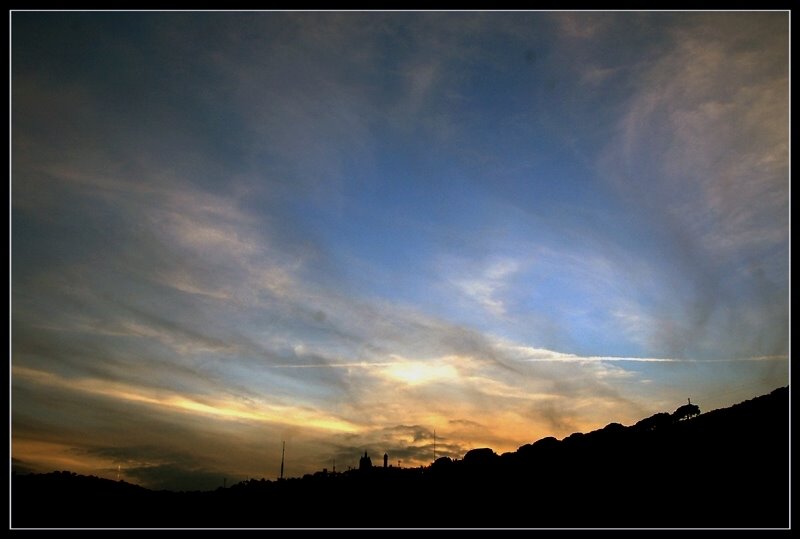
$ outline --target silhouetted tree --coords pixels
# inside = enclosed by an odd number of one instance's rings
[[[675,421],[678,421],[696,416],[700,414],[700,410],[698,406],[691,403],[689,398],[689,403],[681,406],[673,412],[672,417]]]

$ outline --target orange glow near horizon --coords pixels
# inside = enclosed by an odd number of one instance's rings
[[[44,371],[14,366],[13,375],[38,383],[119,400],[141,403],[158,407],[164,407],[181,412],[227,420],[238,420],[277,423],[289,425],[302,424],[313,429],[352,433],[359,432],[359,427],[344,420],[305,409],[294,407],[261,403],[256,407],[246,407],[236,402],[220,399],[210,400],[203,402],[177,394],[162,396],[163,392],[134,387],[129,385],[88,378],[68,379]]]
[[[312,410],[261,403],[253,407],[222,399],[197,399],[117,382],[108,382],[91,378],[68,379],[45,371],[15,366],[12,371],[14,378],[24,382],[119,401],[141,404],[157,410],[162,409],[222,421],[218,426],[208,425],[212,432],[225,432],[224,422],[239,422],[272,425],[308,433],[304,437],[325,440],[338,435],[358,435],[367,440],[391,423],[391,417],[364,415],[365,423],[360,424]],[[397,393],[392,409],[403,409],[403,421],[416,425],[435,427],[439,437],[439,456],[448,455],[448,447],[461,447],[463,452],[478,447],[490,447],[499,454],[514,450],[543,436],[552,434],[512,409],[494,410],[486,417],[477,417],[474,406],[468,402],[450,402],[446,411],[430,411],[427,403],[415,401],[412,394]],[[65,443],[40,442],[35,440],[14,437],[14,456],[45,470],[54,467],[99,475],[98,470],[111,470],[117,465],[109,459],[82,456]],[[464,381],[450,365],[426,366],[420,362],[405,361],[381,368],[378,379],[391,384],[402,383],[413,389],[431,381],[445,381],[455,385]],[[411,447],[423,443],[411,437],[392,437],[366,443],[371,446],[376,443],[396,447]],[[450,424],[451,413],[461,417],[473,417],[488,426]],[[430,458],[403,458],[405,466],[419,466],[431,464],[432,454]],[[301,473],[315,472],[313,460],[308,460]],[[450,454],[454,458],[463,458],[463,453]],[[115,474],[109,471],[105,476],[112,479]]]

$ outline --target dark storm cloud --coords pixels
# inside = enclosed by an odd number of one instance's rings
[[[237,475],[229,470],[209,469],[205,468],[205,461],[187,452],[165,451],[161,447],[130,446],[128,447],[93,447],[75,451],[81,454],[108,460],[118,465],[101,470],[107,475],[119,474],[121,478],[147,487],[154,490],[212,490],[222,485],[224,479],[228,477],[234,479]]]
[[[382,429],[380,433],[373,433],[359,445],[344,443],[332,444],[331,450],[332,458],[336,457],[338,471],[346,470],[347,466],[358,467],[359,458],[366,452],[372,461],[373,466],[382,466],[384,453],[388,455],[388,464],[393,467],[398,465],[406,467],[414,467],[423,463],[428,464],[433,461],[434,449],[433,432],[422,427],[406,426],[389,427]],[[474,447],[437,435],[436,442],[436,455],[454,458],[462,458],[465,453]]]
[[[392,436],[396,435],[403,436],[410,436],[413,442],[418,442],[424,440],[433,439],[433,433],[428,428],[417,425],[412,426],[404,425],[399,425],[397,426],[384,429],[387,434]]]
[[[11,461],[11,465],[12,473],[27,474],[32,473],[36,473],[39,471],[36,467],[29,464],[22,460],[18,459],[12,457]]]
[[[126,469],[126,476],[137,483],[146,485],[153,490],[189,491],[207,491],[222,487],[229,474],[222,471],[194,467],[190,468],[172,464],[160,464],[155,466],[135,467]],[[234,476],[230,479],[238,479]]]

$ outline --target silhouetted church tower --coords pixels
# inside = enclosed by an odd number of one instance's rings
[[[383,459],[383,467],[386,468],[388,467],[388,453],[385,453]]]
[[[366,451],[365,452],[364,456],[360,458],[359,465],[359,469],[361,470],[370,469],[372,466],[371,458],[368,455]]]

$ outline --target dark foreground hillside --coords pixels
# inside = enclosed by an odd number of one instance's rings
[[[789,387],[736,405],[675,422],[662,413],[628,427],[613,423],[602,429],[557,440],[549,437],[500,456],[487,449],[469,451],[462,460],[440,459],[424,470],[374,469],[342,474],[317,474],[285,481],[253,481],[210,492],[178,493],[152,491],[124,483],[60,473],[40,475],[15,475],[12,479],[12,527],[190,527],[194,528],[353,527],[531,527],[786,528],[789,522]]]

